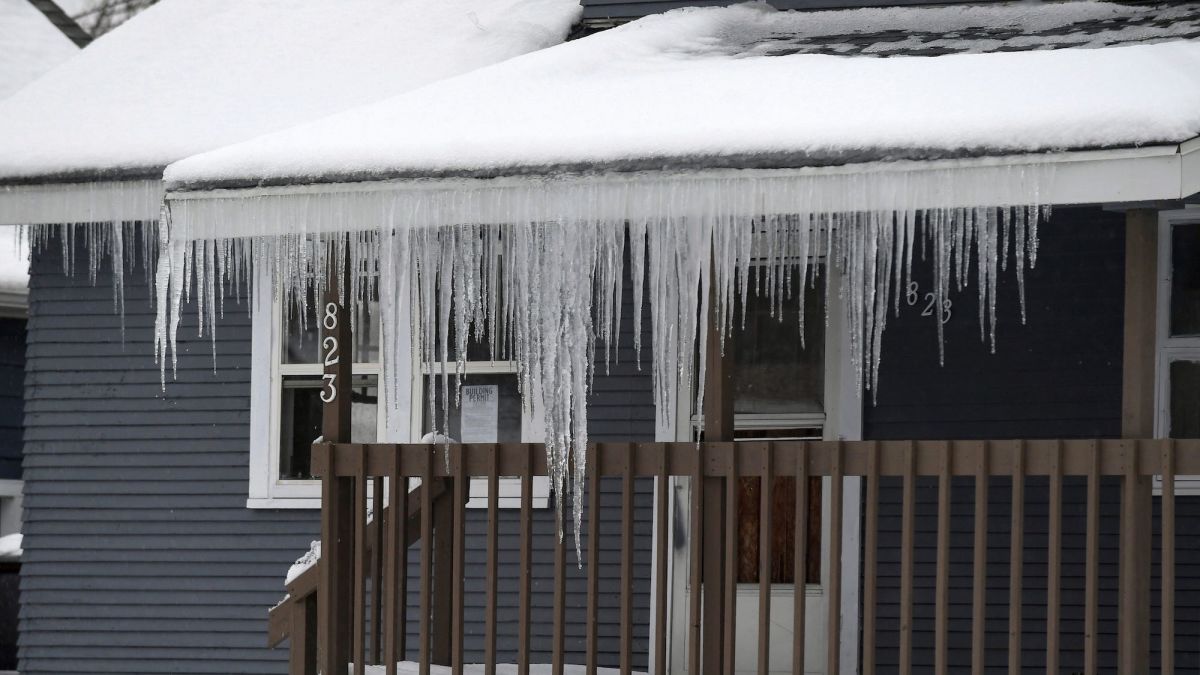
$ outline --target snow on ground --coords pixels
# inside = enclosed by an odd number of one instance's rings
[[[0,561],[4,561],[19,560],[22,554],[22,535],[19,533],[0,537]]]
[[[254,182],[263,179],[285,182],[368,178],[436,172],[513,173],[553,166],[584,168],[626,163],[626,168],[659,168],[668,165],[746,166],[745,156],[775,155],[783,165],[803,165],[817,159],[920,157],[944,151],[1012,152],[1180,141],[1200,134],[1200,43],[1184,41],[1117,47],[880,58],[798,54],[763,57],[746,48],[747,39],[793,28],[797,17],[755,5],[676,10],[502,63],[310,124],[181,161],[168,169],[166,179],[176,186],[219,180]]]
[[[5,99],[22,87],[78,53],[78,48],[26,0],[0,0],[0,99]]]
[[[80,56],[0,105],[0,179],[70,173],[94,174],[139,172],[153,177],[171,161],[386,97],[450,76],[563,41],[580,11],[575,0],[177,0],[165,0],[90,45]],[[2,0],[4,4],[24,4],[26,0]]]
[[[285,586],[291,583],[308,569],[317,563],[321,556],[321,541],[312,541],[310,545],[310,549],[290,567],[285,579]]]

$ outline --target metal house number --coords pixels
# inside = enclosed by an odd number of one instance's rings
[[[339,361],[338,351],[339,347],[337,338],[332,335],[326,335],[322,341],[322,348],[323,362],[325,367],[336,365]],[[326,373],[322,376],[324,383],[324,388],[319,395],[323,403],[330,403],[337,399],[337,373]],[[330,302],[326,304],[322,325],[328,331],[334,331],[338,325],[338,304]]]
[[[936,294],[932,292],[926,292],[923,297],[924,305],[920,316],[934,316],[937,303]],[[906,301],[909,306],[915,306],[921,299],[920,289],[918,283],[914,281],[909,283],[906,294]],[[941,323],[946,324],[950,319],[952,315],[952,301],[948,298],[943,300],[940,315],[939,313]]]

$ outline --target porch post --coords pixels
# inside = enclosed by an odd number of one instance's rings
[[[1148,208],[1127,211],[1126,221],[1122,437],[1128,439],[1153,437],[1157,263],[1157,212]],[[1119,619],[1119,670],[1123,673],[1144,673],[1149,671],[1149,649],[1152,495],[1151,478],[1128,472],[1123,480],[1120,528]],[[1126,461],[1134,461],[1137,455],[1131,447]]]
[[[737,560],[725,560],[725,508],[736,508],[736,504],[727,504],[725,479],[720,477],[706,477],[703,482],[702,549],[703,553],[702,570],[703,607],[702,636],[703,655],[701,672],[705,675],[717,675],[726,661],[732,662],[732,655],[725,655],[723,635],[726,565],[736,565]],[[707,322],[707,341],[705,390],[703,415],[705,442],[734,440],[733,373],[734,333],[727,334],[723,354],[714,293],[710,295]],[[735,453],[729,453],[730,461],[736,461]]]
[[[337,453],[330,453],[328,469],[322,479],[322,499],[321,522],[322,555],[318,601],[318,652],[322,673],[345,673],[349,662],[352,622],[354,526],[353,479],[336,477]],[[325,366],[324,373],[332,388],[323,388],[322,435],[327,443],[350,442],[351,416],[352,339],[350,315],[341,297],[341,289],[350,289],[349,255],[341,268],[332,263],[336,256],[331,254],[328,287],[322,301],[320,315],[322,343],[322,362],[335,361],[325,356],[331,351],[324,346],[332,343],[337,354],[337,361]]]

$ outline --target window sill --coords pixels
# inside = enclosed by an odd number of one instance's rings
[[[304,509],[319,510],[321,507],[321,501],[320,497],[309,498],[295,497],[282,498],[270,497],[252,497],[247,499],[246,508],[251,509]]]

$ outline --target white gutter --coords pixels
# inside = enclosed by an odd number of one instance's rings
[[[54,184],[10,185],[0,187],[0,225],[141,221],[158,221],[164,192],[161,180],[126,180]]]
[[[172,239],[203,239],[373,229],[386,222],[396,226],[429,226],[470,222],[506,222],[567,219],[655,218],[664,216],[701,217],[715,212],[754,215],[763,213],[844,212],[878,209],[911,209],[1028,204],[1087,204],[1178,200],[1200,191],[1200,138],[1186,143],[1122,149],[1029,154],[945,160],[880,162],[817,168],[783,169],[725,169],[494,178],[413,179],[177,192],[167,192],[172,218]]]

